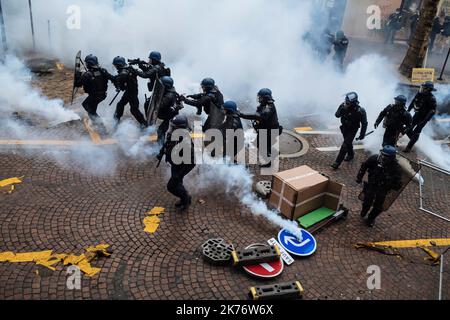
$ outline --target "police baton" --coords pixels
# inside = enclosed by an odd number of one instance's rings
[[[120,93],[120,89],[118,92],[117,90],[117,93],[113,99],[110,103],[109,106],[111,106],[117,98]]]
[[[374,133],[376,131],[374,130],[372,131],[370,131],[370,132],[366,134],[364,138]],[[357,138],[356,141],[361,141],[361,139]]]

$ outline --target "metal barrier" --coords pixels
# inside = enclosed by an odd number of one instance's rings
[[[450,296],[445,296],[445,293],[448,292],[449,285],[444,285],[444,281],[450,281],[450,275],[449,277],[450,272],[449,270],[445,271],[444,272],[444,267],[446,256],[450,250],[449,246],[440,256],[440,262],[439,283],[439,293],[438,300],[441,300],[450,299]],[[447,292],[443,292],[445,287]]]
[[[420,201],[420,210],[450,222],[450,172],[434,164],[421,160],[419,163],[421,167],[419,171]]]

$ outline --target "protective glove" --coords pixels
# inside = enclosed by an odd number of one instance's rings
[[[375,129],[377,129],[379,125],[379,123],[375,123],[374,126]]]
[[[365,139],[365,135],[360,135],[358,139],[360,141],[364,140]]]
[[[158,154],[156,158],[157,158],[158,161],[162,161],[163,155],[164,154],[159,153],[161,154]]]

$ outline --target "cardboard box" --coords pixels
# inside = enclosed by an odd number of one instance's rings
[[[277,173],[273,176],[272,187],[272,191],[269,202],[270,205],[280,211],[284,216],[293,221],[319,208],[324,207],[337,211],[340,201],[343,185],[333,181],[307,166],[302,166],[286,171]]]

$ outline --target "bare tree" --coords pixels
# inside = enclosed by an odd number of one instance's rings
[[[421,68],[423,64],[428,48],[430,35],[434,18],[436,17],[440,0],[424,0],[420,12],[420,18],[408,50],[404,59],[399,69],[400,73],[410,79],[413,68]]]

